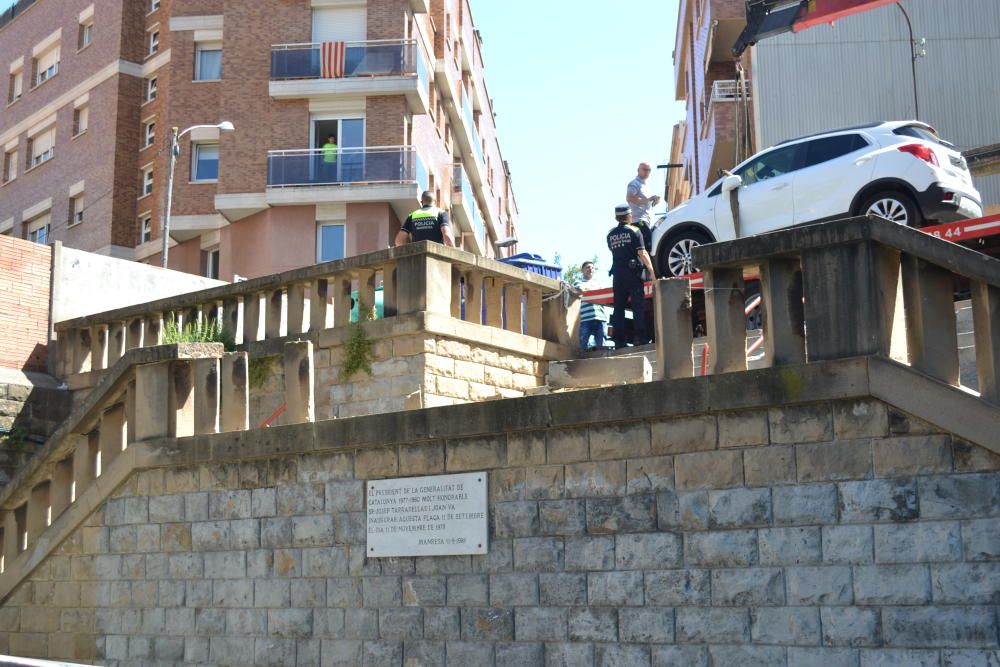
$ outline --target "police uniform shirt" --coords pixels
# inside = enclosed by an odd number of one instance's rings
[[[621,224],[615,227],[607,234],[607,245],[613,256],[613,263],[616,268],[635,268],[637,264],[640,268],[638,251],[645,249],[642,236],[636,228],[630,225]],[[632,261],[637,263],[630,267]]]
[[[449,225],[448,213],[441,209],[431,206],[425,206],[410,214],[402,226],[402,230],[409,234],[413,242],[426,241],[434,241],[440,243],[444,243],[444,234],[441,227]]]

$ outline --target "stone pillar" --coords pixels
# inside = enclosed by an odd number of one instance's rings
[[[143,342],[143,346],[157,346],[162,344],[164,325],[163,313],[155,313],[148,316],[145,323],[145,330]]]
[[[205,358],[192,361],[194,380],[194,434],[198,435],[219,433],[220,424],[220,362],[218,358]]]
[[[284,347],[284,369],[286,404],[286,423],[290,424],[311,422],[315,421],[314,408],[315,404],[314,387],[313,344],[309,341],[287,342]]]
[[[714,374],[746,370],[746,323],[744,311],[745,307],[743,275],[741,267],[733,267],[711,269],[704,272],[705,303],[706,311],[707,337],[710,348],[709,373]]]
[[[543,339],[569,346],[578,347],[579,339],[580,298],[565,292],[555,297],[543,302]]]
[[[221,359],[221,432],[244,431],[249,429],[248,357],[246,352],[226,352]]]
[[[240,302],[238,298],[232,297],[224,300],[222,307],[222,323],[223,329],[231,335],[234,343],[239,344],[243,343],[243,335],[242,322],[240,310]]]
[[[50,491],[51,521],[55,521],[58,516],[73,502],[73,474],[74,460],[72,456],[55,463],[52,472]]]
[[[357,272],[358,294],[358,305],[359,321],[366,321],[373,310],[375,306],[375,272],[372,270],[362,269]]]
[[[135,370],[136,376],[135,387],[136,401],[134,437],[136,441],[168,436],[171,432],[172,421],[169,414],[170,408],[170,362],[138,365]]]
[[[108,339],[108,366],[112,367],[122,358],[127,350],[127,335],[126,322],[114,322],[110,327]]]
[[[799,262],[792,259],[771,259],[762,264],[761,284],[764,314],[763,332],[765,351],[765,365],[776,366],[806,363],[802,283],[802,279]]]
[[[466,299],[465,320],[473,323],[480,324],[484,323],[482,314],[484,293],[483,276],[480,272],[473,271],[466,274],[465,290],[466,288]]]
[[[335,328],[350,325],[352,305],[352,285],[349,275],[337,275],[334,279],[334,302],[333,306],[334,314],[334,320],[333,324]]]
[[[168,415],[170,427],[168,434],[172,437],[184,437],[194,435],[195,431],[194,404],[195,406],[194,392],[193,362],[180,360],[170,363],[170,379]]]
[[[108,325],[104,324],[98,324],[91,327],[91,344],[92,348],[91,361],[91,366],[92,370],[104,370],[108,368]]]
[[[1000,404],[1000,287],[993,286],[980,282],[972,282],[972,299],[976,360],[980,394],[983,399],[995,404]]]
[[[325,279],[317,279],[311,282],[310,291],[310,297],[309,301],[310,305],[309,331],[321,331],[327,328],[329,308],[329,282]]]
[[[305,333],[307,330],[305,318],[306,312],[306,283],[297,282],[292,284],[288,287],[287,296],[287,307],[286,326],[288,335],[292,335]]]
[[[91,333],[89,328],[83,327],[74,330],[73,339],[73,374],[90,372],[91,368],[92,348]]]
[[[451,282],[452,278],[451,265],[449,261],[424,253],[402,257],[396,260],[397,270],[397,310],[399,314],[409,314],[423,311],[444,314],[451,314]]]
[[[261,298],[261,294],[255,292],[244,296],[243,305],[243,343],[255,342],[260,340],[260,329],[262,312],[260,302]]]
[[[127,447],[127,424],[124,404],[119,403],[103,410],[99,428],[100,448],[100,475],[104,474],[112,462]]]
[[[397,305],[398,301],[397,294],[396,269],[395,264],[387,264],[383,269],[383,317],[391,317],[396,315],[398,311]]]
[[[951,385],[959,385],[959,358],[957,344],[957,327],[954,303],[953,275],[948,271],[910,255],[903,255],[901,261],[908,353],[911,366]]]
[[[485,320],[484,324],[497,328],[502,328],[503,320],[503,285],[499,278],[491,277],[486,277],[484,280],[484,298],[486,306]]]
[[[808,358],[810,362],[873,355],[889,356],[891,348],[892,324],[899,273],[899,253],[868,240],[855,243],[805,250],[801,254],[804,293],[807,297],[804,306]]]
[[[694,372],[693,357],[693,330],[690,282],[686,277],[655,280],[653,293],[657,364],[656,371],[659,380],[693,377]]]
[[[96,431],[92,434],[80,435],[72,434],[75,444],[73,455],[72,499],[74,503],[93,482],[97,473],[96,466],[97,454],[99,450],[99,437]]]
[[[26,527],[28,545],[36,542],[41,533],[47,528],[50,522],[50,481],[38,483],[31,491],[27,506],[27,514]]]
[[[64,378],[74,373],[74,346],[75,331],[71,329],[57,331],[58,377]]]
[[[19,510],[7,510],[3,512],[3,554],[5,561],[5,565],[8,569],[21,551],[21,540],[22,528],[19,524],[17,514]]]
[[[284,323],[283,308],[285,295],[284,288],[276,288],[267,295],[265,325],[265,339],[269,339],[281,337],[285,328]]]
[[[141,318],[137,318],[128,322],[127,333],[127,341],[126,345],[127,349],[140,348],[144,346],[143,338],[145,326],[145,321]]]
[[[525,320],[526,318],[526,335],[537,338],[541,338],[543,334],[543,296],[541,291],[534,288],[526,290]]]
[[[516,284],[509,283],[504,286],[504,311],[505,329],[519,334],[523,333],[522,320],[523,307],[522,304],[522,296],[523,290],[521,286]]]
[[[462,288],[463,290],[462,276],[458,268],[454,266],[452,268],[451,291],[451,316],[456,319],[461,319],[462,301]]]

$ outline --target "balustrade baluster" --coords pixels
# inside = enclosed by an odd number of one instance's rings
[[[124,355],[127,349],[127,327],[125,321],[118,321],[110,325],[108,341],[108,367],[114,366]]]
[[[50,490],[51,521],[55,521],[72,503],[73,467],[74,462],[72,456],[56,463],[53,468]]]
[[[390,263],[383,266],[382,273],[383,279],[382,283],[383,287],[383,317],[394,317],[397,313],[397,295],[396,268],[394,263]]]
[[[261,340],[261,332],[260,334],[262,316],[261,303],[262,294],[258,292],[254,292],[244,296],[243,309],[243,344],[254,342]]]
[[[223,354],[221,361],[221,409],[222,413],[220,427],[223,432],[242,431],[249,429],[248,357],[246,352],[228,352]]]
[[[526,304],[525,308],[526,322],[526,335],[537,338],[541,338],[543,334],[543,294],[539,289],[535,288],[526,289]]]
[[[357,284],[359,321],[365,321],[374,310],[375,306],[375,272],[372,270],[363,269],[357,271]]]
[[[522,318],[523,307],[522,306],[522,289],[519,283],[508,282],[503,288],[504,298],[504,319],[505,329],[519,334],[523,333]]]
[[[113,461],[127,447],[127,424],[124,404],[120,403],[107,408],[102,412],[99,429],[100,455],[100,476],[104,475]]]
[[[352,286],[350,276],[345,274],[339,274],[333,278],[334,294],[334,301],[333,305],[334,317],[334,328],[339,327],[346,326],[350,324],[352,306]]]
[[[49,524],[50,518],[50,481],[44,481],[32,488],[27,505],[26,520],[26,531],[25,544],[33,544]]]
[[[108,368],[108,324],[99,324],[91,327],[91,342],[92,346],[91,363],[92,370],[104,370]]]
[[[980,282],[972,282],[972,299],[976,361],[980,394],[983,399],[996,404],[1000,404],[1000,286],[994,286]]]
[[[92,350],[91,331],[86,327],[82,327],[75,330],[75,334],[73,337],[73,369],[74,373],[83,373],[90,372],[93,349]]]
[[[761,290],[763,313],[763,332],[765,351],[764,363],[768,366],[776,366],[805,363],[806,358],[802,283],[802,276],[798,260],[782,259],[771,259],[762,264]]]
[[[686,278],[672,278],[655,281],[653,294],[657,360],[657,377],[661,380],[693,377],[694,372],[693,355],[693,332],[690,281]]]
[[[286,406],[285,417],[285,424],[291,424],[313,422],[315,417],[313,346],[311,341],[295,341],[286,343],[284,347],[284,373]]]
[[[484,297],[486,304],[485,325],[498,328],[502,328],[503,324],[503,289],[502,282],[497,278],[491,276],[484,279]]]
[[[715,268],[704,273],[705,300],[708,342],[710,346],[709,373],[713,374],[747,370],[746,349],[746,333],[743,273],[742,268]]]
[[[315,332],[325,330],[329,325],[330,286],[328,280],[324,278],[320,278],[312,281],[310,288],[310,306],[309,331]]]
[[[907,347],[910,365],[949,384],[959,385],[959,359],[957,345],[957,327],[953,294],[953,277],[949,271],[909,255],[905,255],[901,258],[907,339]]]
[[[142,317],[133,319],[128,322],[127,339],[127,350],[144,347],[143,337],[145,328],[145,321]]]
[[[309,284],[302,282],[294,282],[287,287],[287,321],[286,326],[288,335],[296,335],[304,333],[308,330],[307,323],[305,319],[307,311],[306,306],[306,289]]]
[[[220,424],[220,360],[216,358],[205,358],[192,361],[194,381],[194,434],[198,435],[219,433]]]
[[[466,272],[465,290],[466,288],[466,303],[465,320],[477,324],[483,324],[483,315],[482,311],[483,307],[484,289],[483,285],[484,281],[482,273],[475,271]]]

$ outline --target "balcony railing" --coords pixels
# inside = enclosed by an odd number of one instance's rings
[[[473,189],[464,168],[461,164],[454,164],[453,187],[453,192],[461,198],[462,205],[467,212],[468,217],[477,239],[481,242],[485,242],[485,230]]]
[[[428,80],[428,68],[426,60],[417,41],[412,40],[378,40],[359,42],[346,42],[343,78],[351,78],[417,75],[422,80]],[[271,80],[288,80],[324,78],[320,43],[273,45],[271,55]]]
[[[334,157],[319,149],[274,150],[268,153],[268,187],[340,185],[371,183],[418,183],[422,188],[427,181],[426,170],[413,146],[389,146],[383,147],[341,148]]]
[[[718,80],[713,82],[712,86],[711,101],[731,101],[739,98],[739,82],[735,80]],[[750,82],[748,78],[746,82],[746,96],[750,98]]]
[[[485,166],[485,161],[482,149],[479,133],[476,126],[470,98],[463,90],[462,105],[462,112],[464,120],[470,132],[472,145],[475,156],[481,166]]]

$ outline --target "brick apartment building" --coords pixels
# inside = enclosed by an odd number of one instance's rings
[[[9,69],[5,102],[0,108],[0,145],[5,150],[0,190],[0,233],[38,241],[61,240],[68,246],[159,265],[161,258],[161,227],[166,200],[170,129],[233,122],[234,133],[201,127],[182,137],[175,171],[169,256],[171,268],[229,280],[235,275],[252,277],[387,247],[424,188],[436,191],[439,204],[451,210],[458,245],[487,257],[514,251],[493,244],[516,235],[517,208],[497,138],[492,105],[484,79],[480,41],[466,0],[23,0],[0,22],[0,65]],[[322,54],[343,42],[342,68],[324,68]],[[320,147],[332,133],[339,147],[336,161],[328,161]]]
[[[731,47],[745,24],[745,0],[680,0],[673,58],[676,100],[686,100],[686,118],[673,127],[670,162],[684,165],[682,169],[670,169],[667,182],[667,201],[670,208],[698,193],[717,178],[719,169],[730,167],[753,153],[753,115],[750,75],[751,65],[748,51],[737,64],[731,54]]]

